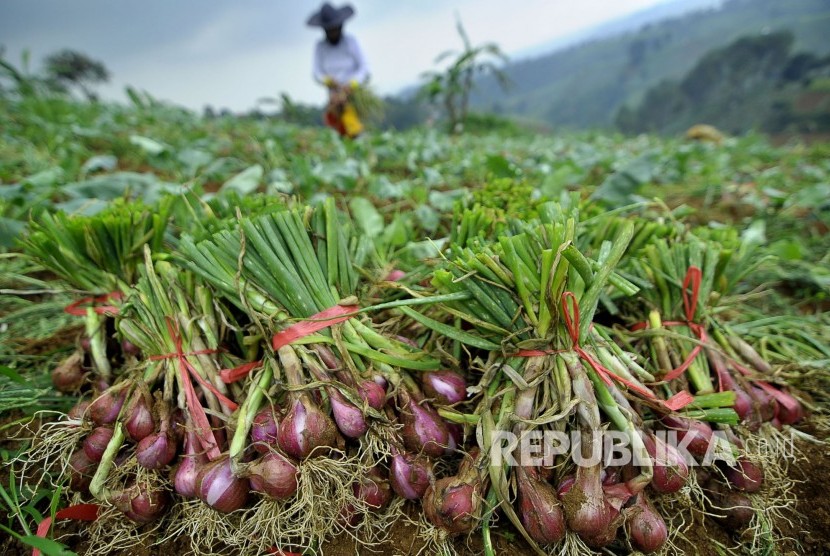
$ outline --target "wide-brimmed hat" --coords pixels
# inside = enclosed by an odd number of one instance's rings
[[[331,29],[339,26],[355,13],[353,8],[347,4],[339,8],[335,8],[327,2],[322,5],[319,11],[311,15],[307,22],[309,26],[321,27],[325,29]]]

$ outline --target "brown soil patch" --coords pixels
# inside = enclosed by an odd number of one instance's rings
[[[16,338],[9,340],[9,344],[16,347],[15,348],[19,355],[28,355],[32,356],[45,355],[64,349],[75,344],[78,339],[83,333],[84,329],[83,325],[77,325],[64,328],[47,338],[41,338],[37,339],[29,338]]]
[[[791,547],[797,554],[830,554],[830,481],[830,446],[801,443],[799,447],[807,457],[806,461],[791,467],[791,477],[798,482],[794,488],[798,503],[797,510],[802,518],[794,527],[781,531],[787,536],[797,540],[800,546]],[[803,429],[816,437],[823,437],[808,422]]]

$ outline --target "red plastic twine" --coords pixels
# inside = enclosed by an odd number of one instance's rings
[[[241,379],[255,369],[262,365],[261,361],[253,361],[234,368],[222,369],[219,374],[222,381],[227,384],[235,382]]]
[[[70,519],[80,521],[96,521],[100,510],[100,506],[96,504],[80,504],[65,508],[56,512],[55,519]],[[51,526],[52,521],[52,517],[45,517],[38,525],[36,533],[36,537],[45,538]],[[32,556],[40,556],[41,552],[36,547],[32,552]]]
[[[313,333],[349,319],[360,309],[358,305],[335,305],[287,328],[275,334],[272,338],[272,346],[275,351]],[[239,380],[261,365],[261,361],[256,361],[231,369],[224,369],[220,371],[220,377],[226,383],[231,383]]]
[[[697,336],[699,343],[692,350],[680,366],[666,373],[664,380],[669,381],[678,377],[686,371],[702,349],[707,337],[704,327],[694,321],[698,302],[702,275],[701,269],[695,266],[689,266],[683,284],[683,302],[686,321],[666,321],[662,323],[665,327],[680,326],[686,326]],[[647,328],[647,323],[638,323],[630,328],[635,331]],[[691,296],[687,292],[691,285]]]
[[[98,314],[109,314],[113,315],[118,314],[119,308],[113,305],[99,305],[111,300],[120,301],[124,295],[120,292],[117,291],[99,296],[84,297],[68,305],[63,309],[67,313],[76,316],[86,316],[87,305],[92,305],[93,311]]]
[[[673,411],[680,409],[693,401],[691,394],[684,390],[664,401],[659,399],[648,389],[638,384],[616,374],[602,365],[591,357],[579,344],[579,308],[575,295],[569,291],[563,293],[561,299],[563,315],[567,329],[572,341],[572,349],[582,359],[589,364],[603,381],[610,386],[616,381],[646,398]]]
[[[170,358],[176,358],[178,361],[181,380],[185,391],[186,403],[194,422],[197,437],[208,458],[212,461],[220,456],[221,452],[206,414],[199,400],[192,383],[191,376],[197,380],[200,384],[212,392],[225,407],[234,410],[239,406],[220,393],[214,386],[203,379],[187,359],[188,356],[214,352],[217,350],[203,350],[195,352],[184,353],[182,349],[182,341],[177,320],[174,327],[172,318],[167,317],[167,324],[169,335],[174,339],[176,352],[172,354],[154,356],[150,359],[158,360]]]
[[[275,334],[272,339],[272,346],[275,351],[284,346],[313,333],[349,319],[360,308],[355,305],[346,306],[340,305],[336,305],[330,308],[316,314]]]
[[[176,345],[176,353],[161,355],[157,355],[149,357],[150,360],[159,360],[171,358],[178,358],[181,366],[183,361],[186,369],[201,385],[213,393],[217,398],[221,404],[232,411],[237,409],[238,405],[223,394],[212,384],[202,377],[190,363],[185,358],[189,356],[217,353],[217,349],[206,349],[184,353],[182,351],[182,340],[179,331],[178,322],[174,329],[171,325],[170,319],[167,320],[168,330]]]

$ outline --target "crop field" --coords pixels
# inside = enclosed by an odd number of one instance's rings
[[[202,117],[133,92],[130,105],[76,102],[55,96],[0,96],[0,532],[0,554],[88,554],[652,554],[755,555],[821,554],[830,551],[830,418],[830,143],[774,143],[760,135],[699,140],[591,133],[532,133],[511,128],[449,136],[441,130],[373,131],[347,142],[325,128],[297,127],[274,118]]]

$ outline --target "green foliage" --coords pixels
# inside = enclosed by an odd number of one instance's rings
[[[494,209],[499,217],[523,214],[533,214],[539,198],[534,194],[534,188],[526,182],[512,177],[497,177],[487,181],[479,187],[473,190],[472,201],[474,205]]]
[[[272,105],[279,108],[278,117],[286,122],[298,125],[310,126],[321,125],[322,119],[322,111],[320,107],[311,106],[296,102],[286,93],[281,93],[278,99],[267,97],[258,100],[258,105],[267,107]],[[207,117],[216,117],[211,108],[206,114]]]
[[[0,49],[0,94],[2,94],[4,81],[9,82],[11,91],[24,98],[28,98],[42,102],[48,102],[49,97],[64,95],[73,87],[77,87],[89,101],[96,100],[97,97],[91,88],[92,85],[108,81],[110,74],[103,64],[79,52],[67,49],[49,55],[43,60],[44,68],[42,74],[36,74],[29,71],[29,52],[24,52],[19,68],[4,58],[2,49]]]
[[[611,206],[622,206],[636,202],[642,198],[637,195],[642,187],[651,181],[655,173],[658,158],[655,152],[648,152],[628,162],[607,177],[593,193],[591,199],[603,202]]]
[[[612,134],[532,133],[509,121],[473,113],[468,119],[467,134],[451,137],[436,130],[413,129],[404,133],[367,133],[359,142],[343,142],[319,126],[299,127],[274,118],[257,119],[222,116],[208,119],[158,101],[147,93],[135,91],[130,106],[78,102],[67,98],[10,98],[0,101],[0,116],[6,124],[0,130],[0,238],[12,249],[32,216],[38,222],[41,212],[62,209],[66,212],[93,215],[115,198],[138,199],[151,206],[172,192],[187,201],[171,207],[171,241],[185,231],[201,237],[213,231],[199,226],[210,212],[233,218],[237,207],[244,213],[255,214],[270,210],[260,193],[279,206],[292,194],[316,203],[332,196],[345,208],[353,197],[366,198],[384,218],[380,258],[387,261],[416,250],[435,252],[435,243],[411,247],[409,241],[430,236],[435,241],[450,233],[449,213],[458,201],[508,206],[512,215],[523,212],[540,200],[557,198],[573,190],[597,208],[650,202],[654,197],[677,200],[678,211],[704,222],[728,223],[738,215],[755,214],[778,226],[777,211],[788,210],[788,218],[781,220],[806,231],[808,223],[827,220],[820,203],[813,203],[809,220],[796,215],[805,205],[784,207],[784,200],[801,198],[798,192],[828,181],[826,146],[774,148],[757,136],[727,140],[719,146],[673,141],[646,136],[630,139]],[[819,237],[798,247],[812,265],[828,247]],[[736,188],[749,180],[757,185],[746,194]],[[793,264],[787,277],[807,272]]]
[[[96,96],[90,88],[92,84],[104,83],[109,80],[110,75],[103,63],[74,50],[65,49],[48,56],[44,61],[46,77],[56,83],[58,87],[69,86],[78,87],[88,100],[95,100]]]
[[[26,253],[35,261],[79,289],[100,294],[123,290],[122,284],[131,285],[136,278],[136,271],[142,260],[142,251],[145,244],[157,251],[161,249],[167,229],[169,215],[174,198],[168,198],[157,206],[149,207],[138,201],[129,202],[122,199],[116,199],[95,215],[89,216],[45,212],[30,224],[30,230],[22,242]]]
[[[42,501],[50,502],[49,507],[54,509],[61,495],[61,489],[51,491],[45,488],[33,493],[27,486],[20,488],[13,479],[6,485],[0,484],[0,510],[8,516],[8,524],[0,524],[0,530],[28,546],[40,550],[45,556],[70,556],[75,554],[64,545],[56,541],[39,537],[32,532],[37,530],[31,523],[39,523],[45,516],[38,510],[38,506]],[[14,525],[25,533],[21,535],[13,529]]]
[[[360,86],[352,90],[350,98],[358,114],[364,122],[374,126],[384,119],[385,108],[384,101],[367,86]]]
[[[489,113],[469,112],[465,120],[464,127],[465,132],[470,133],[496,133],[507,136],[516,135],[533,131],[529,123],[520,122],[514,119]]]
[[[383,99],[385,107],[384,118],[382,124],[383,128],[401,131],[413,128],[424,123],[428,117],[428,112],[427,108],[420,98],[416,96],[405,98],[388,96]]]
[[[463,42],[463,51],[446,51],[437,57],[436,64],[452,57],[452,62],[444,71],[427,72],[422,76],[426,81],[422,88],[422,94],[431,100],[440,102],[445,110],[449,130],[454,133],[461,132],[468,116],[470,94],[475,84],[475,78],[484,75],[491,75],[504,89],[510,81],[497,66],[497,62],[506,62],[507,58],[496,43],[487,43],[473,47],[459,19],[456,24],[457,31]]]

